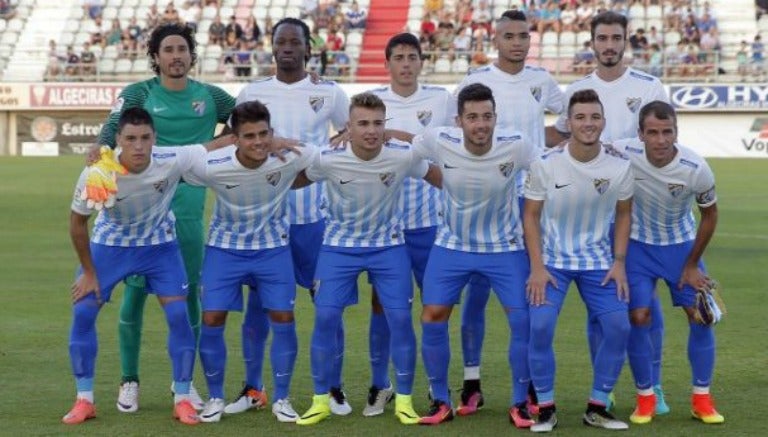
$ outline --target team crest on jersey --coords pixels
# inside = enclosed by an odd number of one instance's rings
[[[168,179],[163,179],[153,184],[154,189],[160,193],[164,193],[165,191],[168,187]]]
[[[685,186],[684,184],[677,184],[669,183],[668,185],[668,189],[673,198],[677,198],[678,197],[683,193]]]
[[[601,195],[605,193],[608,189],[610,185],[610,180],[601,178],[599,179],[593,179],[593,183],[594,187],[599,194]]]
[[[509,161],[498,165],[499,169],[502,174],[505,178],[508,178],[512,173],[514,169],[514,163],[513,161]]]
[[[541,102],[542,93],[542,89],[539,85],[535,87],[530,87],[530,90],[533,97],[537,102]]]
[[[325,102],[325,98],[321,96],[310,96],[309,98],[309,102],[310,106],[315,113],[319,112],[323,107]]]
[[[194,111],[198,116],[202,116],[205,112],[206,108],[206,104],[205,101],[199,100],[192,102],[192,107]]]
[[[420,123],[425,127],[429,125],[432,119],[433,114],[431,110],[421,110],[417,112],[417,118]]]
[[[389,187],[394,183],[396,175],[395,172],[386,172],[384,173],[380,173],[379,176],[381,181],[385,186]]]
[[[632,113],[636,113],[639,109],[641,104],[641,98],[637,97],[628,97],[626,100],[626,104],[628,108]]]
[[[266,176],[266,182],[272,186],[276,186],[280,181],[281,179],[281,172],[279,171],[276,171],[269,173]]]

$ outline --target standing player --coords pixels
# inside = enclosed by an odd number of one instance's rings
[[[500,54],[495,64],[472,70],[457,87],[457,92],[472,83],[481,83],[490,87],[496,100],[505,103],[497,108],[497,126],[502,129],[511,129],[521,133],[526,141],[542,151],[545,147],[545,111],[561,113],[564,105],[563,96],[556,82],[545,69],[526,65],[525,61],[530,48],[530,34],[525,14],[516,10],[510,10],[503,13],[500,19],[496,21],[496,32],[493,40]],[[480,360],[485,328],[485,310],[490,294],[490,284],[482,277],[474,277],[470,280],[462,315],[462,345],[464,356],[464,383],[458,415],[473,414],[483,402],[480,386]],[[529,384],[531,394],[535,396],[528,373],[526,351],[520,350],[513,355],[523,357],[515,365],[516,384],[520,385],[516,391],[519,396],[525,395],[524,386]],[[524,173],[519,173],[517,193],[522,203],[522,190]]]
[[[385,50],[386,66],[390,74],[390,85],[375,89],[371,92],[380,97],[386,107],[387,128],[415,134],[421,133],[426,127],[447,126],[454,124],[456,112],[456,103],[452,95],[442,87],[422,85],[417,81],[423,65],[421,48],[418,38],[409,33],[401,33],[390,38]],[[405,178],[401,203],[405,244],[411,260],[411,265],[419,290],[423,289],[423,277],[430,251],[434,243],[439,217],[439,191],[421,179]],[[364,417],[383,414],[385,405],[394,395],[388,375],[390,333],[383,310],[374,289],[369,336],[372,374],[372,384],[369,390],[368,403],[363,412]]]
[[[652,384],[652,349],[647,319],[650,315],[650,305],[657,280],[664,280],[669,288],[675,306],[682,306],[689,320],[688,356],[692,370],[692,416],[708,424],[724,422],[725,418],[715,410],[709,391],[715,360],[714,328],[695,322],[696,289],[703,287],[708,281],[701,258],[715,231],[717,220],[717,208],[714,176],[705,160],[692,150],[677,144],[677,116],[670,104],[656,100],[641,108],[639,122],[639,138],[622,142],[617,147],[629,156],[636,176],[636,182],[631,233],[627,255],[629,261],[627,271],[631,290],[630,315],[633,326],[628,352],[638,392],[636,408],[630,418],[633,423],[649,423],[655,413],[656,401]],[[697,228],[691,208],[693,201],[698,207],[702,219]]]
[[[211,397],[200,416],[203,422],[218,422],[224,410],[223,388],[226,365],[225,324],[228,310],[242,311],[242,284],[249,284],[257,293],[264,308],[268,309],[273,339],[270,353],[275,389],[272,411],[280,422],[295,422],[298,417],[287,397],[297,352],[297,341],[293,310],[296,290],[292,272],[292,261],[288,244],[288,225],[285,215],[286,197],[294,179],[313,159],[312,149],[300,155],[293,153],[287,154],[285,162],[270,154],[272,138],[269,112],[261,102],[251,101],[239,105],[232,111],[231,126],[236,139],[234,145],[208,155],[202,168],[188,182],[210,186],[217,194],[202,271],[202,286],[203,322],[200,345],[200,354]]]
[[[151,115],[157,130],[157,142],[159,146],[203,143],[212,140],[217,123],[225,123],[236,101],[220,88],[190,79],[187,75],[196,62],[196,42],[190,28],[175,24],[158,26],[151,34],[148,44],[148,55],[156,77],[127,86],[120,94],[100,134],[99,143],[115,147],[115,133],[120,115],[129,108],[140,107],[146,109]],[[198,293],[198,281],[203,255],[203,214],[205,199],[205,188],[191,186],[181,181],[175,194],[171,207],[176,217],[176,231],[189,282],[188,309],[195,338],[199,338],[200,322],[200,301]],[[126,281],[125,292],[120,312],[119,334],[122,377],[117,407],[120,412],[135,412],[138,408],[139,386],[139,356],[144,305],[147,297],[144,278],[132,275]],[[192,390],[195,407],[202,407],[202,402],[193,386]]]
[[[553,342],[556,323],[570,283],[574,280],[590,314],[597,320],[603,332],[594,360],[592,390],[583,420],[585,424],[606,429],[627,429],[627,424],[614,418],[606,409],[609,395],[619,375],[625,358],[627,341],[630,329],[627,314],[628,289],[625,268],[626,252],[630,228],[633,175],[628,159],[603,147],[600,138],[604,125],[603,108],[594,90],[580,90],[571,96],[568,107],[568,126],[572,136],[564,147],[551,150],[532,164],[526,189],[524,215],[525,240],[529,255],[531,272],[527,287],[530,304],[530,357],[531,375],[537,392],[540,410],[538,421],[530,429],[535,432],[549,432],[557,425],[554,396],[555,361]],[[613,251],[611,247],[610,225],[615,217],[615,226]]]
[[[410,261],[404,244],[400,206],[404,178],[422,178],[439,187],[440,171],[416,155],[409,144],[384,139],[386,109],[382,100],[370,92],[353,96],[349,111],[349,146],[323,151],[305,172],[305,183],[326,180],[329,219],[318,261],[315,301],[315,320],[311,349],[311,363],[315,394],[310,409],[296,422],[301,425],[313,425],[331,415],[329,390],[332,383],[336,336],[344,308],[357,302],[356,282],[360,273],[366,271],[376,289],[391,331],[390,349],[396,373],[395,414],[402,424],[416,424],[420,419],[413,409],[411,396],[416,358],[416,342],[411,315],[413,296]]]
[[[584,89],[592,89],[596,91],[605,109],[606,116],[606,126],[601,136],[601,140],[607,143],[615,140],[636,137],[638,129],[638,116],[640,109],[646,104],[655,100],[668,101],[667,95],[660,81],[653,76],[626,66],[622,62],[627,41],[627,17],[609,10],[596,15],[591,22],[591,37],[597,63],[595,71],[568,86],[565,93],[567,99],[576,91]],[[662,312],[659,299],[654,297],[651,307],[651,329],[653,341],[654,365],[653,381],[658,400],[657,414],[669,413],[669,408],[664,400],[660,376],[664,329]],[[548,136],[555,143],[568,137],[568,129],[565,116],[561,115],[554,127],[548,127]],[[593,362],[600,336],[599,324],[594,318],[590,318],[587,327],[590,350]]]
[[[277,136],[297,139],[308,144],[328,144],[330,125],[338,130],[342,129],[349,116],[349,99],[341,88],[334,82],[325,81],[313,82],[305,67],[310,55],[310,30],[303,21],[293,18],[284,18],[274,26],[272,36],[273,53],[277,66],[276,75],[248,84],[237,97],[237,104],[257,99],[268,107],[274,122],[272,126]],[[287,214],[290,225],[290,243],[296,282],[314,294],[315,267],[322,242],[325,223],[322,210],[322,184],[314,184],[308,187],[289,192]],[[263,329],[268,322],[260,306],[256,293],[251,293],[243,325],[243,347],[246,363],[246,385],[238,400],[227,406],[226,413],[238,413],[254,407],[260,407],[265,399],[262,393],[261,372],[267,332]],[[335,414],[346,415],[352,411],[341,386],[341,379],[344,339],[343,325],[339,325],[338,340],[339,349],[333,358],[335,365],[331,383],[332,409]]]
[[[174,416],[183,423],[193,425],[200,421],[189,397],[189,393],[195,354],[195,341],[188,317],[186,300],[188,284],[175,233],[175,217],[170,207],[177,186],[198,159],[203,159],[206,151],[200,146],[159,148],[155,146],[155,133],[152,118],[145,109],[131,108],[124,110],[118,119],[115,142],[122,149],[118,161],[128,172],[117,177],[118,187],[114,206],[100,211],[95,222],[89,245],[88,218],[92,212],[82,195],[89,169],[81,174],[72,204],[70,235],[81,265],[81,271],[72,287],[73,307],[73,320],[70,336],[69,351],[78,392],[76,404],[63,419],[64,424],[77,424],[94,417],[93,381],[97,351],[96,319],[103,303],[109,301],[114,286],[129,275],[145,275],[148,288],[156,294],[165,314],[169,329],[168,350],[173,365],[174,395]]]
[[[417,152],[437,163],[443,171],[442,207],[444,216],[426,268],[424,281],[422,321],[422,356],[432,390],[433,401],[428,415],[421,419],[421,424],[436,425],[453,419],[447,379],[450,357],[448,322],[454,305],[458,302],[461,292],[472,276],[481,275],[492,285],[505,311],[512,334],[509,347],[509,361],[512,368],[513,390],[509,418],[517,427],[528,427],[532,423],[525,407],[528,381],[520,386],[517,371],[523,368],[527,378],[526,353],[528,342],[528,313],[525,298],[525,280],[528,274],[528,263],[523,243],[518,202],[509,201],[516,198],[516,176],[535,157],[535,148],[526,142],[518,132],[496,129],[495,100],[490,88],[481,84],[471,84],[458,93],[458,127],[432,128],[412,140]]]

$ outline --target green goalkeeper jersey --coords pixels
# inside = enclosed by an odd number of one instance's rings
[[[225,123],[235,105],[235,98],[219,87],[188,79],[186,88],[181,91],[173,91],[162,86],[159,77],[128,85],[121,93],[114,105],[99,137],[99,143],[109,145],[114,148],[118,120],[123,110],[134,107],[141,107],[147,110],[153,119],[157,135],[157,146],[199,144],[210,141],[213,137],[217,123]]]

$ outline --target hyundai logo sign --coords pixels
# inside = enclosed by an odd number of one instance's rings
[[[676,107],[690,109],[699,109],[716,107],[720,99],[717,93],[710,87],[687,86],[678,88],[672,91],[672,102]]]

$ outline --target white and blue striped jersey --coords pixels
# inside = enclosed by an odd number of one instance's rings
[[[368,161],[361,160],[353,152],[350,145],[336,149],[323,149],[306,171],[307,178],[314,181],[325,181],[328,200],[328,215],[323,244],[338,247],[386,247],[405,243],[402,231],[402,214],[399,208],[403,181],[407,177],[422,178],[426,175],[429,164],[415,154],[410,144],[395,140],[391,140],[384,144],[378,156]]]
[[[132,247],[158,245],[175,240],[175,216],[170,209],[170,205],[181,177],[187,177],[195,163],[204,159],[207,150],[201,145],[189,146],[164,147],[152,146],[151,161],[147,169],[138,174],[117,175],[117,186],[116,201],[113,207],[102,209],[98,214],[94,222],[91,237],[91,242],[109,246]],[[80,175],[70,210],[82,215],[90,215],[93,211],[80,196],[85,187],[88,171],[86,168]]]
[[[452,94],[444,88],[436,86],[420,85],[415,93],[407,97],[403,97],[393,92],[389,86],[373,89],[373,93],[380,97],[386,106],[387,128],[399,130],[414,134],[419,134],[429,127],[454,126],[457,109],[456,102]],[[404,190],[401,199],[404,229],[417,229],[434,226],[440,222],[439,211],[439,201],[440,191],[422,179],[406,178],[404,182]]]
[[[349,110],[349,99],[344,91],[335,82],[327,81],[313,83],[309,76],[302,80],[292,84],[283,83],[273,76],[268,78],[250,83],[240,93],[237,98],[237,104],[254,100],[258,100],[266,105],[271,115],[271,125],[276,136],[300,140],[306,144],[323,145],[328,144],[331,126],[337,130],[341,130],[348,120]],[[299,190],[292,190],[289,194],[288,219],[291,224],[300,224],[313,223],[323,219],[321,208],[323,203],[322,184],[314,184]]]
[[[491,149],[482,156],[474,155],[465,148],[462,128],[454,127],[430,128],[413,140],[416,153],[439,164],[443,177],[443,223],[439,226],[435,244],[449,249],[467,252],[492,253],[520,250],[524,249],[520,219],[519,205],[517,201],[515,178],[519,172],[527,168],[536,155],[536,148],[524,140],[521,134],[515,131],[495,130]]]
[[[606,125],[601,135],[601,141],[606,142],[638,136],[639,116],[640,109],[645,105],[656,100],[670,102],[663,86],[659,79],[651,75],[628,67],[621,77],[611,82],[607,82],[599,78],[595,72],[570,84],[566,89],[564,102],[566,108],[571,97],[577,90],[593,89],[598,95],[603,106]],[[556,129],[561,132],[569,132],[566,122],[567,111],[562,112],[555,125]]]
[[[198,185],[207,185],[215,192],[216,198],[209,228],[207,245],[223,249],[240,250],[259,250],[280,247],[288,244],[289,225],[285,213],[287,203],[286,199],[296,175],[308,166],[312,160],[317,147],[309,146],[301,149],[302,154],[290,153],[285,154],[286,163],[271,155],[262,165],[255,169],[245,168],[236,156],[237,147],[233,145],[208,153],[203,165],[196,165],[193,176],[184,178],[187,182]]]
[[[545,265],[561,269],[584,271],[609,269],[613,262],[610,231],[618,201],[630,199],[633,195],[634,178],[629,159],[612,149],[601,148],[599,155],[591,161],[586,163],[575,160],[570,154],[568,146],[550,149],[531,165],[525,195],[527,199],[543,201],[542,222],[542,252]]]
[[[714,205],[717,200],[714,175],[706,161],[691,149],[677,144],[677,153],[673,161],[661,168],[654,167],[646,157],[644,143],[638,138],[614,142],[614,147],[626,154],[631,161],[635,177],[635,192],[633,200],[631,239],[645,243],[656,245],[670,245],[694,240],[697,232],[696,222],[692,209],[694,202],[699,206],[704,208]]]
[[[481,83],[491,88],[496,103],[497,121],[497,128],[514,130],[522,133],[527,142],[542,150],[546,149],[545,140],[545,111],[560,114],[564,109],[566,104],[559,86],[546,69],[530,66],[525,66],[522,71],[515,75],[504,72],[494,65],[489,65],[472,70],[459,84],[455,91],[456,96],[466,86],[475,83]]]

